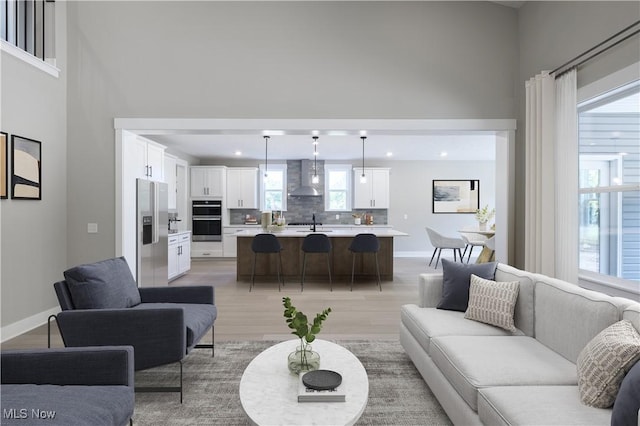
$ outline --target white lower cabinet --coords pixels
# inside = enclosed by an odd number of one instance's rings
[[[191,249],[191,253],[193,258],[199,258],[222,257],[223,255],[223,242],[192,242]]]
[[[223,227],[223,257],[237,257],[237,238],[234,234],[238,232],[246,229],[247,228]]]
[[[190,270],[191,264],[191,236],[190,232],[182,232],[184,233],[170,234],[168,240],[168,279],[171,280],[176,278],[184,274]]]

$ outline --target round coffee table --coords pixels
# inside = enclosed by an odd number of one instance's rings
[[[342,375],[346,393],[345,402],[297,402],[299,377],[288,372],[287,357],[301,343],[296,339],[277,344],[267,349],[254,358],[246,368],[241,379],[239,388],[240,398],[243,409],[253,424],[262,425],[290,425],[303,424],[326,425],[352,425],[360,418],[367,404],[369,386],[366,371],[358,359],[348,350],[337,344],[322,340],[317,340],[312,343],[313,350],[319,352],[321,359],[320,368],[336,371]]]

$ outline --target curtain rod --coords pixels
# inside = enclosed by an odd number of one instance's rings
[[[573,68],[581,65],[632,37],[640,32],[640,28],[633,32],[618,40],[614,43],[602,49],[583,59],[580,59],[613,40],[631,29],[639,25],[640,21],[637,21],[602,42],[580,54],[552,71],[550,72],[557,78],[558,78]]]

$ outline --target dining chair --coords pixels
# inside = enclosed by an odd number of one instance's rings
[[[479,234],[471,233],[461,233],[461,237],[465,244],[465,247],[462,254],[463,261],[466,254],[467,258],[466,264],[468,264],[470,260],[471,255],[475,247],[479,247],[484,248],[487,237]]]
[[[454,254],[454,261],[456,261],[456,252],[459,256],[462,263],[462,254],[461,249],[465,247],[465,243],[462,238],[452,237],[447,237],[441,234],[429,227],[426,227],[426,229],[431,245],[435,247],[433,254],[429,263],[430,267],[437,252],[436,264],[435,267],[437,269],[442,249],[452,249]]]
[[[255,284],[255,272],[257,256],[259,253],[268,254],[278,254],[278,262],[276,262],[279,291],[281,290],[281,272],[282,274],[282,286],[284,286],[284,276],[282,272],[282,260],[281,255],[282,247],[280,242],[275,235],[267,233],[261,233],[254,236],[251,247],[254,254],[252,273],[252,279],[249,290],[250,292]]]
[[[377,280],[380,290],[382,292],[379,268],[378,258],[377,254],[380,247],[380,242],[375,234],[367,233],[362,233],[356,235],[352,240],[349,249],[352,253],[352,263],[351,286],[351,292],[353,288],[355,264],[355,258],[357,253],[373,253],[375,258],[376,271],[377,275]]]
[[[329,275],[330,289],[332,292],[332,281],[330,261],[330,254],[332,247],[330,240],[326,234],[318,233],[313,233],[306,236],[303,241],[301,249],[304,253],[303,258],[303,264],[301,278],[301,292],[304,288],[304,282],[306,267],[306,259],[308,253],[326,253],[327,264]]]

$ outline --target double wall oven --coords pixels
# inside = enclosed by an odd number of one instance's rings
[[[222,200],[192,200],[192,241],[222,241]]]

